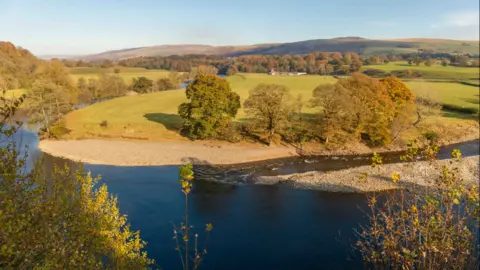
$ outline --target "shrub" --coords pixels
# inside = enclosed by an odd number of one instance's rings
[[[377,269],[477,269],[479,261],[478,228],[479,220],[479,193],[476,185],[464,186],[458,170],[455,166],[461,155],[458,150],[452,151],[452,159],[449,165],[438,166],[434,161],[439,148],[433,144],[429,144],[422,152],[415,143],[410,143],[406,154],[401,158],[406,161],[414,162],[420,157],[426,159],[441,172],[437,178],[431,179],[435,183],[428,189],[423,191],[414,189],[410,191],[402,190],[396,195],[389,196],[383,205],[378,205],[376,196],[370,197],[368,201],[370,210],[369,223],[360,230],[356,245],[362,256],[366,268]],[[401,179],[401,174],[394,172],[391,179],[395,183]],[[408,163],[404,166],[417,166],[413,163]]]
[[[423,136],[426,140],[433,142],[436,142],[437,141],[439,136],[438,135],[435,131],[428,131],[424,133]]]
[[[108,123],[107,120],[105,120],[101,122],[100,125],[102,127],[108,127]]]

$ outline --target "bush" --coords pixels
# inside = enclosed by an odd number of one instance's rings
[[[100,125],[102,127],[108,127],[108,123],[107,120],[105,120],[101,122]]]
[[[363,72],[363,73],[369,76],[374,77],[387,77],[391,74],[383,70],[377,69],[368,69]]]
[[[426,190],[416,190],[408,191],[402,190],[396,195],[389,196],[381,206],[374,195],[368,199],[370,211],[369,223],[361,229],[356,246],[361,254],[366,268],[371,269],[477,269],[479,261],[478,229],[479,215],[479,195],[477,185],[464,186],[459,171],[454,165],[461,157],[461,153],[457,150],[452,150],[450,165],[438,166],[435,160],[439,148],[433,144],[428,145],[422,152],[415,143],[410,143],[407,153],[401,159],[408,162],[404,166],[416,166],[415,161],[420,158],[429,160],[431,165],[439,167],[440,174],[435,178],[431,179],[435,183]],[[400,173],[393,172],[391,181],[395,183],[399,181],[401,177]]]
[[[424,133],[423,136],[425,139],[431,142],[435,142],[437,141],[439,136],[438,135],[435,131],[428,131]]]

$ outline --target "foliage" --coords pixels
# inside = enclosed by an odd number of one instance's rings
[[[213,228],[211,223],[206,224],[205,233],[206,233],[203,248],[199,250],[199,236],[197,233],[193,234],[192,232],[193,226],[189,225],[188,220],[189,216],[188,213],[188,195],[190,194],[193,187],[194,173],[192,169],[192,164],[179,166],[179,170],[181,189],[185,196],[185,222],[180,224],[180,226],[174,226],[174,239],[176,242],[176,249],[179,253],[180,258],[182,262],[182,266],[184,270],[194,269],[198,269],[204,257],[207,253],[206,247],[209,235]],[[193,253],[189,248],[193,245]],[[193,236],[194,243],[190,244]],[[193,263],[192,268],[190,268],[190,263]]]
[[[178,83],[175,85],[170,79],[166,78],[163,78],[156,80],[153,86],[153,92],[169,90],[178,89]]]
[[[351,137],[357,140],[361,138],[365,140],[372,146],[379,146],[388,144],[391,140],[390,129],[390,124],[394,117],[394,105],[390,96],[383,84],[379,81],[362,74],[356,73],[346,79],[340,79],[333,85],[321,85],[314,89],[313,96],[310,104],[314,107],[320,107],[322,111],[319,116],[320,133],[328,143],[329,138],[336,140],[341,140],[345,138]]]
[[[261,127],[268,132],[268,143],[270,146],[274,133],[282,124],[286,122],[289,116],[292,112],[292,107],[290,104],[290,99],[289,90],[284,86],[273,84],[260,84],[250,91],[250,96],[244,101],[244,109],[247,115]]]
[[[153,81],[147,78],[142,76],[143,77],[133,78],[132,83],[130,87],[131,91],[133,91],[142,94],[152,92],[153,82]]]
[[[183,129],[191,139],[195,139],[216,138],[223,129],[228,126],[229,122],[235,117],[240,106],[240,98],[238,94],[232,91],[227,81],[214,75],[197,75],[196,79],[186,87],[186,96],[191,102],[182,103],[177,110],[179,114],[184,120]]]
[[[403,190],[397,195],[388,198],[382,206],[378,204],[376,196],[371,197],[369,201],[370,215],[368,224],[360,229],[356,246],[361,254],[366,267],[378,269],[477,269],[480,262],[478,237],[479,227],[479,193],[476,185],[464,186],[458,170],[454,164],[462,157],[458,150],[453,150],[449,167],[444,165],[439,168],[441,172],[438,178],[433,179],[434,185],[424,192],[415,190],[411,192]],[[430,160],[434,164],[438,147],[431,143],[423,152],[412,142],[402,160],[414,162],[420,157]],[[392,181],[396,183],[400,180],[401,175],[395,171],[392,175]],[[405,166],[415,166],[415,164],[409,164]]]
[[[43,174],[39,163],[32,170],[26,170],[27,156],[20,153],[13,137],[19,128],[19,123],[7,126],[23,98],[8,103],[3,99],[0,108],[0,137],[4,143],[0,151],[0,268],[11,269],[144,269],[154,262],[146,257],[146,253],[141,251],[145,244],[140,238],[138,231],[131,231],[125,216],[120,214],[116,198],[109,194],[106,185],[97,186],[98,178],[94,179],[82,170],[73,171],[70,167],[56,168],[51,175]]]
[[[9,42],[0,42],[0,79],[5,85],[6,90],[7,89],[30,88],[35,78],[35,73],[38,66],[43,64],[43,62],[39,60],[27,50],[15,46]]]

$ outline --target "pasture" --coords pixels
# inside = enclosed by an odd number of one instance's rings
[[[117,68],[120,70],[119,76],[123,79],[126,84],[130,84],[133,78],[140,77],[146,77],[152,80],[155,80],[168,77],[170,72],[165,70],[150,70],[142,68],[131,68],[118,66],[119,67],[104,68],[77,67],[69,69],[71,76],[74,80],[76,82],[79,78],[84,77],[85,79],[92,78],[96,78],[100,73],[104,73],[112,75],[115,74],[114,71]]]
[[[184,89],[167,91],[135,96],[123,97],[92,105],[83,109],[72,112],[65,117],[67,128],[72,129],[71,138],[84,138],[95,137],[158,140],[183,140],[184,138],[177,134],[182,121],[177,112],[178,106],[186,100]],[[311,98],[313,90],[318,84],[333,83],[337,80],[330,76],[317,76],[313,75],[299,76],[271,76],[264,74],[238,74],[233,76],[227,77],[232,89],[240,95],[242,103],[248,96],[250,90],[260,83],[285,85],[290,89],[290,93],[293,99],[299,94],[303,95],[303,99],[306,103]],[[454,83],[423,81],[407,81],[415,95],[443,103],[472,108],[478,107],[479,93],[478,87]],[[244,112],[241,108],[237,115],[236,121],[241,121],[246,117]],[[303,112],[312,114],[316,110],[305,106]],[[101,121],[107,121],[107,127],[100,127]]]
[[[480,76],[480,72],[479,68],[469,67],[442,66],[440,63],[430,66],[426,66],[422,64],[418,66],[414,65],[410,65],[405,61],[399,61],[397,62],[391,62],[387,64],[370,65],[364,66],[364,70],[371,69],[376,69],[383,70],[389,72],[399,70],[408,70],[417,71],[421,73],[424,79],[438,79],[461,80],[479,80]]]
[[[65,118],[67,127],[73,131],[71,135],[75,138],[82,138],[92,136],[108,136],[118,138],[132,137],[134,133],[136,138],[147,138],[151,140],[160,140],[179,139],[180,137],[176,131],[180,127],[181,119],[177,114],[177,107],[186,100],[184,89],[167,91],[135,96],[123,97],[92,105],[83,109],[69,113]],[[261,83],[274,83],[287,86],[290,90],[292,97],[302,94],[304,101],[308,101],[311,97],[313,89],[320,84],[336,82],[334,78],[329,76],[271,76],[264,74],[240,74],[227,78],[233,90],[240,95],[242,103],[248,97],[250,89]],[[237,120],[241,120],[246,116],[241,108],[237,115]],[[100,127],[100,123],[104,120],[108,122],[108,127]],[[306,107],[304,112],[311,112],[314,110]]]

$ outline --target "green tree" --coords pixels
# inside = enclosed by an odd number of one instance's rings
[[[179,115],[184,119],[183,129],[191,139],[217,138],[228,125],[231,120],[235,117],[240,106],[240,98],[238,94],[232,91],[229,84],[226,80],[214,75],[197,75],[196,79],[186,87],[186,96],[189,102],[183,103],[179,106],[178,111]]]
[[[152,92],[153,82],[153,81],[145,77],[139,77],[137,78],[133,78],[133,81],[131,86],[130,87],[132,91],[136,92],[141,94],[146,93]]]
[[[41,123],[46,133],[47,137],[57,137],[52,132],[51,128],[53,124],[63,116],[63,115],[72,110],[72,105],[64,87],[53,82],[44,79],[40,79],[35,81],[31,89],[26,93],[30,97],[28,100],[28,112],[30,117],[30,121],[34,123]]]
[[[260,84],[250,91],[249,97],[244,101],[244,109],[247,115],[268,132],[268,144],[270,145],[275,132],[281,125],[287,121],[288,117],[292,112],[292,107],[290,104],[290,98],[289,91],[285,86],[272,84]]]
[[[0,147],[0,268],[5,269],[145,269],[153,263],[142,250],[145,244],[140,238],[138,231],[131,231],[125,215],[119,213],[117,199],[108,193],[106,185],[97,186],[97,180],[80,170],[74,171],[68,166],[62,169],[56,168],[52,174],[45,174],[38,163],[32,170],[25,170],[27,159],[19,152],[18,147],[11,138],[18,130],[18,125],[8,125],[24,97],[11,102],[0,97],[0,137],[5,138],[7,143]]]

